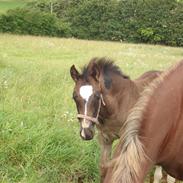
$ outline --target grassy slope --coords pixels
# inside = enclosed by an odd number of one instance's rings
[[[83,40],[48,38],[24,36],[0,35],[1,44],[0,45],[0,182],[12,182],[41,183],[50,182],[55,183],[59,182],[64,183],[73,182],[77,182],[79,178],[85,179],[85,182],[98,182],[98,173],[99,149],[96,140],[88,142],[82,141],[79,136],[79,126],[75,117],[76,112],[75,107],[71,98],[72,94],[73,83],[69,75],[69,68],[73,64],[79,67],[88,62],[92,57],[99,56],[107,56],[116,60],[116,62],[122,69],[126,73],[134,78],[145,71],[152,69],[163,69],[183,58],[183,49],[158,46],[141,45],[106,42],[86,41]]]

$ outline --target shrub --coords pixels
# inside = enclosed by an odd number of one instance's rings
[[[52,0],[52,7],[49,0],[38,0],[28,4],[26,9],[9,11],[6,15],[2,15],[0,19],[0,31],[18,33],[39,35],[62,36],[66,37],[71,36],[84,39],[89,39],[112,40],[118,41],[139,42],[158,44],[164,44],[174,46],[183,46],[183,1],[181,0],[124,0]]]
[[[41,35],[58,36],[60,37],[65,36],[69,36],[70,32],[70,29],[69,24],[64,22],[60,20],[54,15],[43,12],[38,11],[34,11],[26,9],[14,9],[16,10],[11,10],[7,12],[7,14],[1,16],[0,19],[0,31],[3,32],[22,34]]]

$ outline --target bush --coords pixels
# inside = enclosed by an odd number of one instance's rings
[[[175,46],[181,46],[182,43],[176,39],[174,38],[182,37],[183,22],[182,13],[177,11],[183,11],[183,4],[179,3],[175,0],[149,0],[147,4],[143,3],[142,2],[141,7],[138,11],[138,21],[139,27],[137,31],[137,41],[141,42],[150,43],[157,43]]]
[[[116,22],[112,22],[114,19],[115,14],[114,14],[116,6],[115,5],[111,0],[92,0],[88,1],[85,1],[74,7],[76,8],[70,10],[69,14],[68,12],[69,18],[70,23],[71,21],[71,25],[73,32],[73,36],[80,38],[89,39],[93,39],[112,40],[113,34],[112,32]]]
[[[139,42],[157,44],[164,44],[174,46],[183,46],[183,1],[181,0],[125,0],[52,0],[52,7],[49,0],[37,0],[27,5],[27,9],[15,10],[8,12],[7,15],[2,15],[0,19],[0,31],[9,32],[38,35],[63,36],[67,37],[71,36],[84,39],[113,40],[118,41]]]
[[[70,35],[70,28],[68,23],[63,22],[60,20],[54,15],[49,14],[44,12],[28,10],[29,9],[14,9],[16,10],[11,10],[7,12],[7,14],[1,16],[0,19],[0,30],[1,32],[5,32],[19,34],[41,35],[56,36],[62,37],[66,37]]]
[[[68,9],[65,18],[70,22],[72,29],[72,35],[75,37],[87,39],[115,40],[117,41],[140,42],[158,44],[164,44],[174,46],[183,46],[183,3],[176,0],[149,0],[145,1],[141,0],[92,0],[84,0],[76,5],[72,5],[67,4]],[[59,16],[60,15],[55,9],[55,13]]]

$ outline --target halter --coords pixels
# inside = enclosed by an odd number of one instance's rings
[[[105,106],[106,105],[104,101],[103,96],[104,95],[100,94],[100,98],[99,105],[97,113],[97,116],[96,117],[92,117],[87,115],[81,114],[77,114],[77,117],[83,119],[89,120],[98,125],[99,125],[99,123],[98,118],[101,107],[101,103],[102,104]]]

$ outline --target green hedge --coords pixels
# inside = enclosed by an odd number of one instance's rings
[[[53,14],[50,14],[51,8],[49,0],[37,0],[27,5],[27,10],[18,10],[9,12],[5,15],[1,16],[0,23],[1,31],[6,32],[25,33],[39,35],[62,36],[71,36],[84,39],[113,40],[117,41],[140,42],[156,44],[162,44],[174,46],[183,46],[183,1],[179,0],[100,0],[52,0],[52,6]],[[44,27],[43,31],[40,27]]]
[[[70,27],[68,23],[63,22],[54,15],[45,12],[41,12],[36,10],[33,11],[28,9],[14,9],[16,10],[11,10],[7,12],[7,14],[2,15],[0,18],[0,30],[1,32],[5,32],[19,34],[41,35],[55,36],[64,37],[70,36]]]
[[[137,30],[138,35],[137,36],[137,41],[139,41],[151,43],[157,43],[175,46],[183,46],[183,3],[178,3],[177,1],[171,0],[151,0],[151,3],[147,4],[141,4],[141,6],[138,17],[140,17],[139,18],[138,22],[139,26]]]

